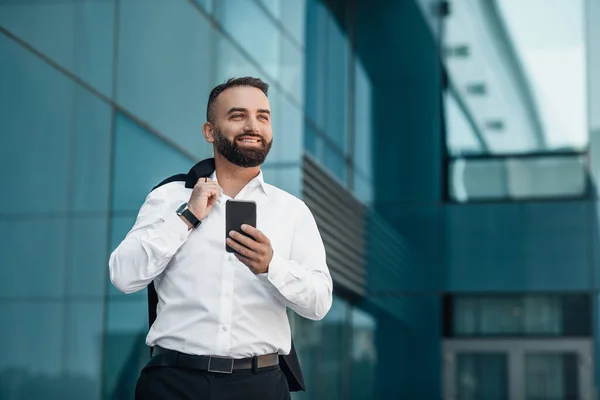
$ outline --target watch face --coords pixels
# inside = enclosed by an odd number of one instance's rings
[[[176,211],[177,214],[179,215],[184,211],[187,206],[188,203],[183,203]]]

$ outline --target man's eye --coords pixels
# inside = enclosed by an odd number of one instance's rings
[[[241,114],[234,114],[230,117],[233,118],[237,119],[243,117],[243,115]]]
[[[267,121],[269,120],[268,116],[264,115],[261,115],[258,117],[266,121]]]

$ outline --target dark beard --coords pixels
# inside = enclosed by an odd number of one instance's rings
[[[263,148],[252,148],[248,149],[240,148],[236,140],[245,134],[240,134],[234,138],[233,142],[231,142],[222,134],[220,130],[215,127],[214,131],[214,135],[216,150],[231,163],[238,166],[247,168],[259,166],[264,163],[266,157],[269,152],[272,145],[272,140],[267,143],[262,139],[259,140]]]

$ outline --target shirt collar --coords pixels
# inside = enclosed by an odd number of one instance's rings
[[[264,180],[264,176],[262,170],[261,170],[257,176],[250,181],[248,183],[246,187],[249,188],[256,187],[260,187],[260,188],[264,194],[268,196],[268,191],[267,186]],[[214,181],[218,183],[217,177],[216,174],[216,170],[210,174],[209,178]],[[221,188],[221,193],[223,196],[223,192]]]

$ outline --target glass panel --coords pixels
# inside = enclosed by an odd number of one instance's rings
[[[347,327],[348,307],[347,303],[338,297],[336,297],[329,312],[322,322],[323,336],[323,340],[321,350],[321,359],[319,369],[319,398],[335,400],[344,398],[344,381],[343,377],[345,376],[344,358],[347,353]]]
[[[504,400],[508,399],[508,359],[506,354],[502,353],[461,353],[457,355],[456,374],[457,400]]]
[[[448,152],[453,155],[480,153],[483,149],[482,144],[478,138],[474,127],[469,120],[467,115],[464,109],[462,109],[455,95],[450,91],[444,91],[444,105],[447,142]]]
[[[290,103],[286,97],[281,95],[275,88],[271,88],[269,96],[272,113],[273,145],[269,154],[266,160],[265,166],[280,163],[299,163],[303,154],[303,148],[302,144],[304,125],[304,118],[302,112],[294,104]]]
[[[325,60],[327,66],[326,77],[327,81],[326,103],[327,109],[325,127],[325,134],[332,139],[337,146],[345,153],[347,151],[348,109],[349,90],[348,85],[349,82],[348,73],[350,57],[350,49],[344,33],[332,16],[329,16],[327,35],[327,57]]]
[[[578,355],[575,353],[528,353],[525,357],[526,400],[576,400],[580,399],[578,380]]]
[[[307,152],[313,156],[313,157],[318,158],[319,151],[318,150],[318,146],[320,142],[316,132],[309,124],[306,124],[304,139],[304,146]]]
[[[337,149],[335,149],[330,145],[324,141],[323,146],[323,152],[321,162],[327,169],[330,172],[337,178],[343,186],[347,187],[347,166],[345,161]]]
[[[221,22],[224,28],[246,51],[251,56],[254,61],[259,62],[261,66],[272,79],[278,79],[280,72],[281,38],[281,34],[277,29],[273,22],[254,1],[220,0],[218,4],[216,13],[217,17]],[[253,21],[251,24],[243,23],[247,21]]]
[[[265,166],[263,169],[264,178],[266,182],[275,186],[299,198],[301,197],[302,173],[301,167],[299,166],[287,167]]]
[[[584,156],[551,156],[524,158],[486,159],[458,159],[450,163],[451,196],[454,200],[462,202],[475,200],[541,198],[572,196],[579,196],[584,194],[587,188],[587,182]]]
[[[281,67],[279,80],[284,89],[292,95],[300,104],[304,104],[304,54],[296,45],[291,43],[287,38],[283,37],[282,40],[282,50]]]
[[[212,148],[204,140],[201,131],[205,118],[207,100],[212,86],[211,78],[213,73],[214,57],[212,52],[214,39],[214,35],[209,23],[189,1],[179,0],[166,2],[159,0],[133,0],[119,2],[120,12],[120,54],[118,66],[119,73],[117,99],[119,103],[183,148],[200,158],[206,156]]]
[[[0,206],[3,213],[20,213],[24,210],[32,210],[36,213],[65,213],[68,209],[68,197],[70,133],[72,127],[74,84],[63,75],[5,36],[0,34],[0,87],[0,117],[3,132],[0,136],[0,176],[5,187],[11,187],[10,191],[4,191],[0,197]],[[2,12],[9,7],[1,6]],[[22,8],[13,6],[15,10]]]
[[[58,302],[8,302],[0,301],[0,318],[3,327],[0,331],[0,342],[7,344],[3,349],[0,359],[0,399],[44,399],[57,400],[71,398],[86,398],[79,396],[71,397],[65,396],[72,387],[77,384],[76,380],[62,374],[63,354],[62,355],[64,305]]]
[[[81,218],[73,218],[70,222],[70,249],[69,253],[70,263],[68,277],[68,296],[92,298],[103,298],[106,287],[106,279],[108,268],[107,241],[107,217],[92,218]]]
[[[585,16],[584,12],[585,4],[584,0],[571,0],[567,2],[560,0],[532,0],[525,2],[517,0],[499,0],[497,4],[501,17],[506,25],[509,39],[515,47],[516,54],[523,67],[524,72],[535,98],[546,142],[549,148],[584,148],[588,142],[586,92],[586,57],[584,32]]]
[[[297,43],[303,46],[305,42],[307,0],[282,1],[282,3],[282,11],[281,18],[284,28],[293,36]]]
[[[585,1],[533,0],[524,5],[518,0],[500,0],[493,2],[454,2],[448,17],[444,19],[444,60],[448,74],[448,80],[465,115],[471,119],[486,145],[485,151],[496,154],[505,153],[521,153],[585,148],[588,142],[587,124],[586,85]],[[448,134],[448,147],[457,153],[473,150],[474,141],[455,141],[457,136]],[[453,116],[446,112],[446,120],[451,129]]]
[[[150,357],[149,349],[145,344],[145,340],[148,330],[148,318],[147,303],[145,299],[139,301],[135,300],[131,301],[130,298],[108,301],[108,319],[104,341],[104,391],[107,399],[134,399],[135,386],[141,370]]]
[[[484,297],[474,297],[456,298],[454,302],[454,334],[459,335],[525,335],[529,334],[546,335],[561,335],[564,331],[564,323],[563,298],[556,296],[527,296],[525,297],[502,297],[498,298]],[[576,310],[568,309],[566,314],[577,313]]]
[[[217,50],[215,64],[216,65],[215,72],[216,80],[213,82],[215,86],[224,82],[228,79],[234,77],[252,76],[260,78],[269,83],[269,79],[262,73],[258,71],[254,65],[250,63],[230,41],[230,40],[217,33],[216,44]]]
[[[67,364],[71,382],[67,384],[72,387],[70,393],[65,399],[87,399],[92,400],[100,398],[102,354],[102,343],[100,339],[103,333],[104,311],[104,301],[90,302],[73,303],[68,305],[68,330],[66,336],[68,345],[67,350]]]
[[[350,389],[351,399],[375,399],[375,387],[377,360],[376,333],[377,326],[375,318],[359,309],[352,308],[352,345],[351,349],[352,355],[352,367],[350,382]]]
[[[20,1],[0,1],[0,25],[32,46],[109,97],[112,92],[112,75],[115,9],[114,0],[67,0],[61,1],[26,2]],[[11,60],[7,56],[2,60]]]
[[[373,182],[365,177],[358,171],[354,170],[353,187],[353,192],[357,199],[365,204],[370,204],[373,200]]]
[[[74,211],[107,211],[110,198],[108,194],[110,169],[110,147],[112,114],[110,106],[86,90],[76,86],[74,106],[75,129],[74,142],[74,156],[75,168],[70,169],[75,176],[75,185],[73,207]]]
[[[196,0],[197,3],[204,8],[206,12],[211,13],[213,12],[213,6],[214,8],[213,1],[217,1],[215,0]]]
[[[154,135],[146,131],[140,126],[121,114],[117,114],[116,118],[115,139],[113,207],[114,211],[128,211],[137,213],[152,188],[170,176],[182,173],[187,173],[194,163],[188,158],[171,147]],[[155,160],[160,160],[159,164]]]
[[[372,101],[372,85],[368,75],[359,59],[355,64],[355,86],[354,135],[354,164],[355,168],[362,172],[366,178],[371,178],[372,170]]]
[[[307,10],[307,36],[306,59],[306,85],[305,89],[306,97],[305,106],[307,115],[312,121],[316,123],[317,128],[324,129],[327,110],[326,90],[327,86],[326,63],[328,52],[326,41],[328,25],[330,19],[326,8],[321,2],[314,0],[309,0]]]
[[[34,224],[33,219],[5,220],[0,222],[0,298],[54,297],[58,298],[64,296],[67,235],[67,221],[63,219],[51,219],[37,218]]]

